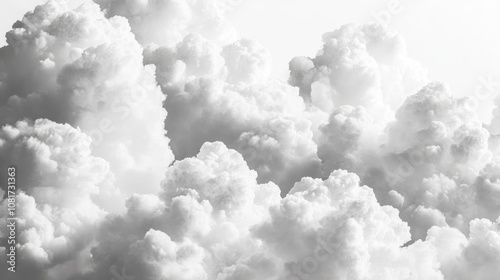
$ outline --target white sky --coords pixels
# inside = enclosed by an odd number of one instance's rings
[[[431,79],[448,83],[457,95],[469,94],[477,86],[479,77],[491,74],[500,82],[500,71],[497,65],[500,59],[500,0],[479,0],[474,2],[467,0],[400,0],[402,7],[401,13],[394,15],[390,23],[390,27],[401,34],[406,39],[409,55],[422,63],[428,70]],[[346,23],[353,22],[363,23],[373,20],[371,14],[386,9],[388,2],[398,0],[247,0],[228,16],[236,27],[242,37],[257,38],[272,52],[274,63],[273,76],[286,81],[288,70],[288,62],[292,57],[302,55],[313,56],[321,46],[321,34],[331,31]],[[45,0],[25,0],[21,1],[0,1],[0,34],[7,32],[16,19],[20,19],[25,12]],[[88,0],[68,0],[72,6]],[[6,44],[3,35],[0,44]]]

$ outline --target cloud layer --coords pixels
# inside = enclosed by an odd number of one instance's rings
[[[195,1],[173,0],[142,1],[101,0],[70,10],[63,1],[52,0],[28,13],[7,34],[8,45],[0,49],[0,169],[15,165],[18,170],[18,271],[15,275],[6,270],[7,206],[6,189],[1,190],[0,275],[9,279],[55,279],[82,280],[105,279],[274,280],[297,279],[496,279],[500,271],[500,174],[498,162],[499,146],[497,108],[489,125],[481,122],[473,98],[458,98],[442,83],[428,81],[424,67],[407,55],[404,39],[381,26],[348,24],[324,35],[317,56],[292,58],[288,83],[271,79],[272,56],[258,41],[239,37],[224,16],[238,1]]]

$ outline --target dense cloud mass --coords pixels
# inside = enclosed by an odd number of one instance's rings
[[[64,2],[53,1],[38,7],[14,25],[14,29],[7,34],[8,46],[1,48],[0,67],[0,108],[1,124],[14,124],[17,120],[47,118],[60,123],[66,123],[78,127],[92,139],[92,153],[108,161],[120,188],[127,196],[139,192],[156,192],[165,169],[173,159],[163,127],[166,113],[161,104],[165,98],[155,82],[153,69],[142,66],[142,48],[135,40],[126,19],[118,17],[107,19],[95,4],[84,5],[73,11],[69,10]]]
[[[305,110],[305,106],[296,89],[279,81],[269,80],[270,55],[258,42],[243,39],[222,48],[199,35],[188,35],[174,48],[162,47],[156,48],[148,47],[145,52],[145,64],[155,64],[157,80],[166,96],[165,107],[169,114],[166,125],[172,149],[178,159],[195,155],[205,141],[221,141],[243,154],[250,167],[258,171],[260,183],[272,180],[287,189],[291,188],[294,182],[305,176],[318,176],[320,161],[316,154],[317,147],[313,140],[311,117],[315,115]]]
[[[21,121],[14,126],[4,126],[0,132],[0,151],[2,168],[6,169],[5,164],[15,163],[18,169],[27,173],[19,177],[18,184],[23,187],[17,196],[18,217],[18,247],[19,265],[16,279],[31,279],[36,275],[41,279],[57,279],[84,271],[90,259],[89,252],[96,231],[107,213],[93,202],[92,197],[103,192],[112,192],[114,177],[110,170],[109,163],[103,159],[92,155],[90,150],[91,138],[67,124],[58,124],[46,119],[39,119],[32,123]],[[0,214],[2,227],[0,232],[2,237],[7,236],[7,198],[2,203]],[[2,248],[2,274],[6,275],[11,273],[6,270],[5,248]]]
[[[346,25],[335,31],[323,35],[323,47],[316,57],[312,58],[304,57],[296,57],[290,63],[290,84],[298,87],[302,97],[324,111],[330,113],[341,105],[362,106],[373,113],[378,112],[383,119],[388,107],[394,109],[398,107],[406,97],[412,94],[427,82],[425,70],[415,61],[407,57],[404,42],[400,36],[393,34],[385,27],[375,24],[361,26]]]
[[[429,82],[424,67],[407,55],[404,39],[378,24],[348,24],[324,35],[317,56],[292,58],[288,83],[271,78],[272,60],[270,52],[256,40],[239,37],[224,15],[240,1],[160,0],[97,0],[72,10],[61,0],[52,0],[27,13],[7,34],[7,45],[0,49],[0,169],[17,166],[17,273],[7,271],[8,206],[7,189],[2,186],[0,202],[0,275],[2,279],[64,280],[139,279],[193,280],[390,279],[495,280],[500,273],[500,148],[498,107],[493,110],[491,123],[481,123],[476,102],[470,98],[457,98],[442,82]]]

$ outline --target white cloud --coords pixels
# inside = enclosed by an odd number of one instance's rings
[[[7,36],[9,45],[2,49],[0,68],[1,85],[0,90],[0,124],[11,124],[20,119],[48,118],[56,122],[67,123],[79,128],[93,139],[92,152],[108,161],[120,187],[127,196],[135,192],[155,192],[164,173],[173,158],[163,129],[166,112],[162,107],[164,96],[155,82],[153,68],[143,66],[142,49],[135,39],[126,20],[119,17],[107,19],[96,4],[86,4],[74,10],[69,10],[64,2],[50,1],[25,16]],[[121,207],[118,200],[112,208]]]
[[[456,97],[443,83],[429,83],[425,69],[408,55],[403,38],[377,24],[348,24],[324,35],[322,50],[314,57],[295,57],[290,63],[289,84],[272,79],[273,56],[257,40],[240,38],[224,16],[237,2],[168,0],[144,1],[101,0],[72,10],[62,1],[50,1],[30,12],[7,33],[8,45],[0,50],[0,168],[15,164],[19,170],[18,216],[18,247],[20,270],[17,279],[107,279],[120,273],[143,279],[317,279],[493,279],[498,275],[500,198],[498,158],[497,111],[491,124],[484,124],[473,99]],[[2,189],[0,217],[7,217],[5,193]],[[4,239],[8,234],[3,221],[0,236]],[[5,247],[0,247],[1,261],[5,264]]]
[[[379,205],[372,190],[368,187],[359,185],[359,179],[356,175],[337,170],[326,180],[303,178],[283,200],[278,195],[278,187],[273,184],[257,185],[255,172],[248,169],[241,155],[233,150],[229,150],[221,143],[204,144],[196,158],[188,158],[174,164],[167,173],[160,198],[150,195],[133,196],[128,202],[128,212],[124,217],[109,218],[98,238],[99,244],[93,250],[96,263],[104,267],[123,262],[129,275],[146,279],[156,279],[160,277],[180,279],[268,279],[292,279],[291,273],[298,279],[304,274],[317,279],[330,279],[331,275],[337,275],[338,279],[405,279],[411,275],[419,275],[416,279],[442,279],[435,250],[430,244],[419,242],[408,247],[401,248],[410,238],[409,226],[398,218],[398,211],[392,207]],[[96,274],[92,279],[101,277]]]
[[[67,124],[63,125],[44,119],[39,119],[33,124],[21,121],[15,127],[5,126],[0,132],[0,143],[1,167],[6,170],[8,164],[15,165],[18,172],[16,184],[20,190],[17,196],[17,252],[19,268],[15,279],[34,278],[36,274],[39,279],[53,279],[51,275],[59,270],[65,270],[70,274],[85,272],[85,264],[90,258],[88,251],[91,247],[94,235],[100,222],[104,220],[106,212],[100,208],[92,201],[92,197],[113,188],[113,175],[110,171],[108,163],[102,159],[91,155],[90,150],[91,139],[80,131]],[[2,218],[0,235],[3,239],[8,236],[7,220],[8,214],[7,207],[8,199],[2,197],[0,214]],[[11,273],[4,269],[0,274]]]
[[[446,279],[470,279],[475,278],[479,279],[492,280],[497,278],[500,271],[498,267],[500,236],[499,223],[484,219],[478,219],[471,222],[470,229],[470,234],[468,238],[458,231],[450,228],[432,228],[427,237],[427,242],[429,242],[438,249],[438,257],[441,264],[441,270],[445,273]]]
[[[301,95],[308,101],[322,109],[325,102],[337,107],[342,105],[363,106],[372,113],[377,112],[384,122],[387,107],[394,109],[400,105],[406,96],[410,95],[426,83],[427,79],[424,71],[419,64],[407,57],[403,40],[399,36],[376,24],[371,24],[359,26],[351,24],[343,26],[335,31],[323,35],[323,48],[315,58],[297,57],[290,62],[291,77],[289,83],[301,89]]]
[[[166,121],[166,128],[172,141],[171,146],[178,159],[194,155],[205,141],[221,141],[241,152],[251,167],[259,172],[259,182],[273,181],[287,191],[301,176],[318,176],[319,160],[316,155],[316,145],[313,141],[312,124],[306,115],[304,103],[294,88],[279,81],[268,80],[270,59],[266,50],[257,42],[243,39],[221,48],[199,35],[189,35],[174,48],[162,47],[156,49],[148,48],[145,53],[145,62],[156,64],[156,77],[167,97],[165,107],[169,114]]]

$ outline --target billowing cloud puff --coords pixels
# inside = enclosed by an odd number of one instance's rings
[[[443,85],[439,83],[432,83],[423,88],[416,94],[409,97],[396,113],[396,123],[389,125],[389,141],[387,146],[397,152],[405,151],[409,148],[420,144],[425,145],[432,143],[438,143],[450,139],[455,131],[466,122],[472,122],[477,121],[476,113],[469,109],[467,102],[467,98],[458,99],[453,97],[449,90]]]
[[[499,221],[494,222],[484,219],[477,219],[471,222],[469,238],[463,235],[460,231],[450,228],[431,228],[426,240],[438,249],[438,259],[441,264],[441,268],[447,279],[456,279],[460,280],[471,279],[481,279],[490,280],[497,279],[500,272],[498,264],[500,259],[500,230]]]
[[[262,82],[268,79],[271,71],[271,56],[269,52],[261,46],[259,42],[246,39],[242,39],[232,44],[225,46],[221,54],[225,60],[225,64],[228,69],[228,74],[227,81],[230,83],[251,83]]]
[[[70,205],[76,201],[71,196],[89,195],[99,193],[100,189],[97,183],[103,181],[108,181],[113,178],[109,172],[109,164],[102,159],[91,155],[91,138],[67,124],[63,125],[44,119],[39,119],[33,124],[23,121],[18,122],[15,126],[4,126],[0,132],[0,154],[2,158],[1,167],[6,170],[11,164],[27,172],[16,180],[27,193],[38,192],[45,195],[37,198],[45,200],[50,203],[56,203],[61,206]],[[55,192],[46,192],[51,188],[55,188]]]
[[[0,89],[1,103],[0,124],[11,124],[20,119],[48,118],[61,123],[67,123],[79,128],[92,138],[92,150],[94,154],[107,160],[123,192],[128,195],[134,192],[155,192],[166,168],[173,159],[163,127],[166,113],[162,106],[164,96],[156,85],[153,68],[143,66],[142,49],[135,39],[125,18],[116,17],[107,20],[96,4],[86,4],[73,11],[68,9],[64,2],[50,1],[24,16],[23,21],[18,21],[7,35],[9,45],[1,49],[0,60],[0,75],[2,82]]]
[[[476,218],[488,218],[493,220],[500,216],[496,183],[496,138],[492,138],[479,120],[471,99],[454,97],[446,87],[439,83],[431,83],[415,94],[410,96],[395,113],[395,120],[383,125],[375,120],[378,115],[366,110],[364,106],[353,107],[348,105],[341,106],[333,110],[327,123],[319,126],[318,155],[322,161],[322,170],[326,174],[340,168],[359,173],[363,182],[373,187],[381,203],[391,205],[400,209],[402,218],[410,224],[413,240],[425,238],[428,229],[434,226],[452,226],[459,229],[464,233],[468,232],[469,222]]]
[[[401,104],[405,97],[413,93],[427,82],[425,71],[415,61],[407,57],[404,42],[399,36],[392,33],[380,26],[373,24],[364,26],[346,25],[335,31],[323,35],[323,48],[315,58],[297,57],[290,62],[290,76],[289,83],[300,88],[301,95],[305,100],[330,113],[337,107],[342,105],[361,106],[372,112],[381,112],[385,114],[386,107],[394,109]],[[377,116],[383,120],[385,115]]]
[[[128,202],[128,212],[123,216],[111,218],[106,222],[98,238],[99,244],[93,250],[93,256],[100,269],[88,275],[88,279],[101,279],[103,274],[109,273],[108,268],[123,265],[126,275],[148,279],[300,279],[307,276],[316,279],[331,279],[332,275],[340,279],[443,279],[438,268],[436,251],[428,244],[420,242],[408,247],[401,248],[410,238],[409,227],[398,216],[398,211],[390,206],[379,206],[372,190],[366,186],[360,187],[358,176],[342,171],[336,171],[326,180],[305,178],[295,186],[285,198],[280,199],[278,186],[271,184],[258,185],[256,181],[256,172],[249,169],[240,154],[233,150],[229,150],[221,143],[204,144],[196,158],[188,158],[174,164],[167,172],[160,197],[149,195],[133,196]]]
[[[489,125],[487,126],[489,131],[492,135],[496,135],[500,134],[500,97],[498,99],[498,95],[494,101],[494,108],[492,111],[492,118]],[[487,88],[491,91],[491,89],[489,84],[487,84]]]
[[[482,169],[474,184],[476,191],[476,202],[479,207],[478,211],[481,211],[475,215],[476,217],[487,218],[491,220],[494,220],[500,216],[500,187],[499,183],[500,167],[495,159],[493,161],[486,165],[484,169]]]
[[[468,98],[454,98],[445,86],[433,82],[414,95],[410,96],[396,113],[396,120],[387,126],[384,145],[381,151],[383,165],[372,169],[365,179],[372,184],[382,201],[394,205],[388,192],[395,191],[404,198],[402,214],[411,224],[414,237],[423,238],[429,228],[433,225],[443,226],[449,224],[466,231],[471,220],[477,217],[485,217],[481,214],[484,203],[479,203],[478,196],[482,191],[478,184],[482,185],[485,179],[479,179],[481,171],[492,158],[492,153],[489,149],[489,133],[478,120],[477,114],[470,109]],[[375,170],[383,170],[383,179],[379,182],[380,174]]]
[[[93,197],[101,192],[112,192],[113,176],[106,161],[91,155],[90,148],[91,139],[80,131],[68,125],[57,124],[45,119],[39,119],[33,124],[22,121],[13,126],[5,126],[0,132],[0,166],[7,171],[7,164],[15,166],[17,170],[16,186],[20,190],[17,195],[17,244],[18,268],[14,279],[34,279],[35,274],[40,279],[54,279],[58,275],[81,273],[87,269],[85,265],[90,257],[89,251],[96,229],[106,214],[93,201]],[[5,238],[9,235],[7,226],[9,214],[7,210],[8,198],[2,198],[0,211],[1,223],[0,237]],[[2,269],[0,276],[10,272],[5,269],[5,254],[2,254]]]
[[[278,184],[286,191],[297,181],[304,176],[319,176],[319,162],[316,153],[316,145],[313,141],[312,123],[305,110],[305,106],[296,89],[278,81],[267,81],[269,62],[269,53],[256,42],[249,40],[240,40],[221,49],[199,35],[189,35],[174,48],[148,48],[145,52],[145,62],[155,64],[157,79],[167,97],[165,107],[169,114],[166,121],[166,127],[173,151],[178,159],[194,155],[205,141],[222,141],[243,154],[250,167],[259,173],[259,182],[273,181]]]
[[[109,275],[109,267],[124,262],[129,274],[147,279],[215,279],[218,273],[250,257],[262,244],[251,236],[251,228],[269,217],[268,208],[280,202],[279,189],[274,183],[256,184],[257,173],[249,169],[241,155],[235,151],[227,149],[224,144],[217,142],[204,145],[198,155],[175,163],[168,171],[162,185],[163,189],[159,197],[154,195],[136,195],[130,198],[127,203],[128,211],[124,216],[111,218],[105,223],[99,235],[99,245],[93,249],[94,260],[102,267],[89,277],[93,279],[101,279],[101,275]]]
[[[322,161],[322,166],[324,173],[328,174],[335,170],[342,168],[350,171],[363,172],[364,162],[370,154],[367,152],[377,146],[372,143],[377,141],[376,137],[378,132],[375,127],[372,116],[362,107],[353,107],[348,105],[344,105],[335,110],[329,117],[328,123],[320,126],[320,136],[318,142],[318,155]]]
[[[272,220],[257,229],[257,235],[286,263],[288,275],[286,279],[371,279],[430,279],[443,279],[437,265],[432,263],[432,259],[436,258],[434,250],[425,244],[417,243],[409,247],[401,248],[410,238],[408,226],[399,219],[397,210],[391,207],[379,205],[371,189],[365,186],[360,187],[358,176],[342,171],[335,171],[325,180],[305,178],[295,186],[279,205],[270,209]]]

